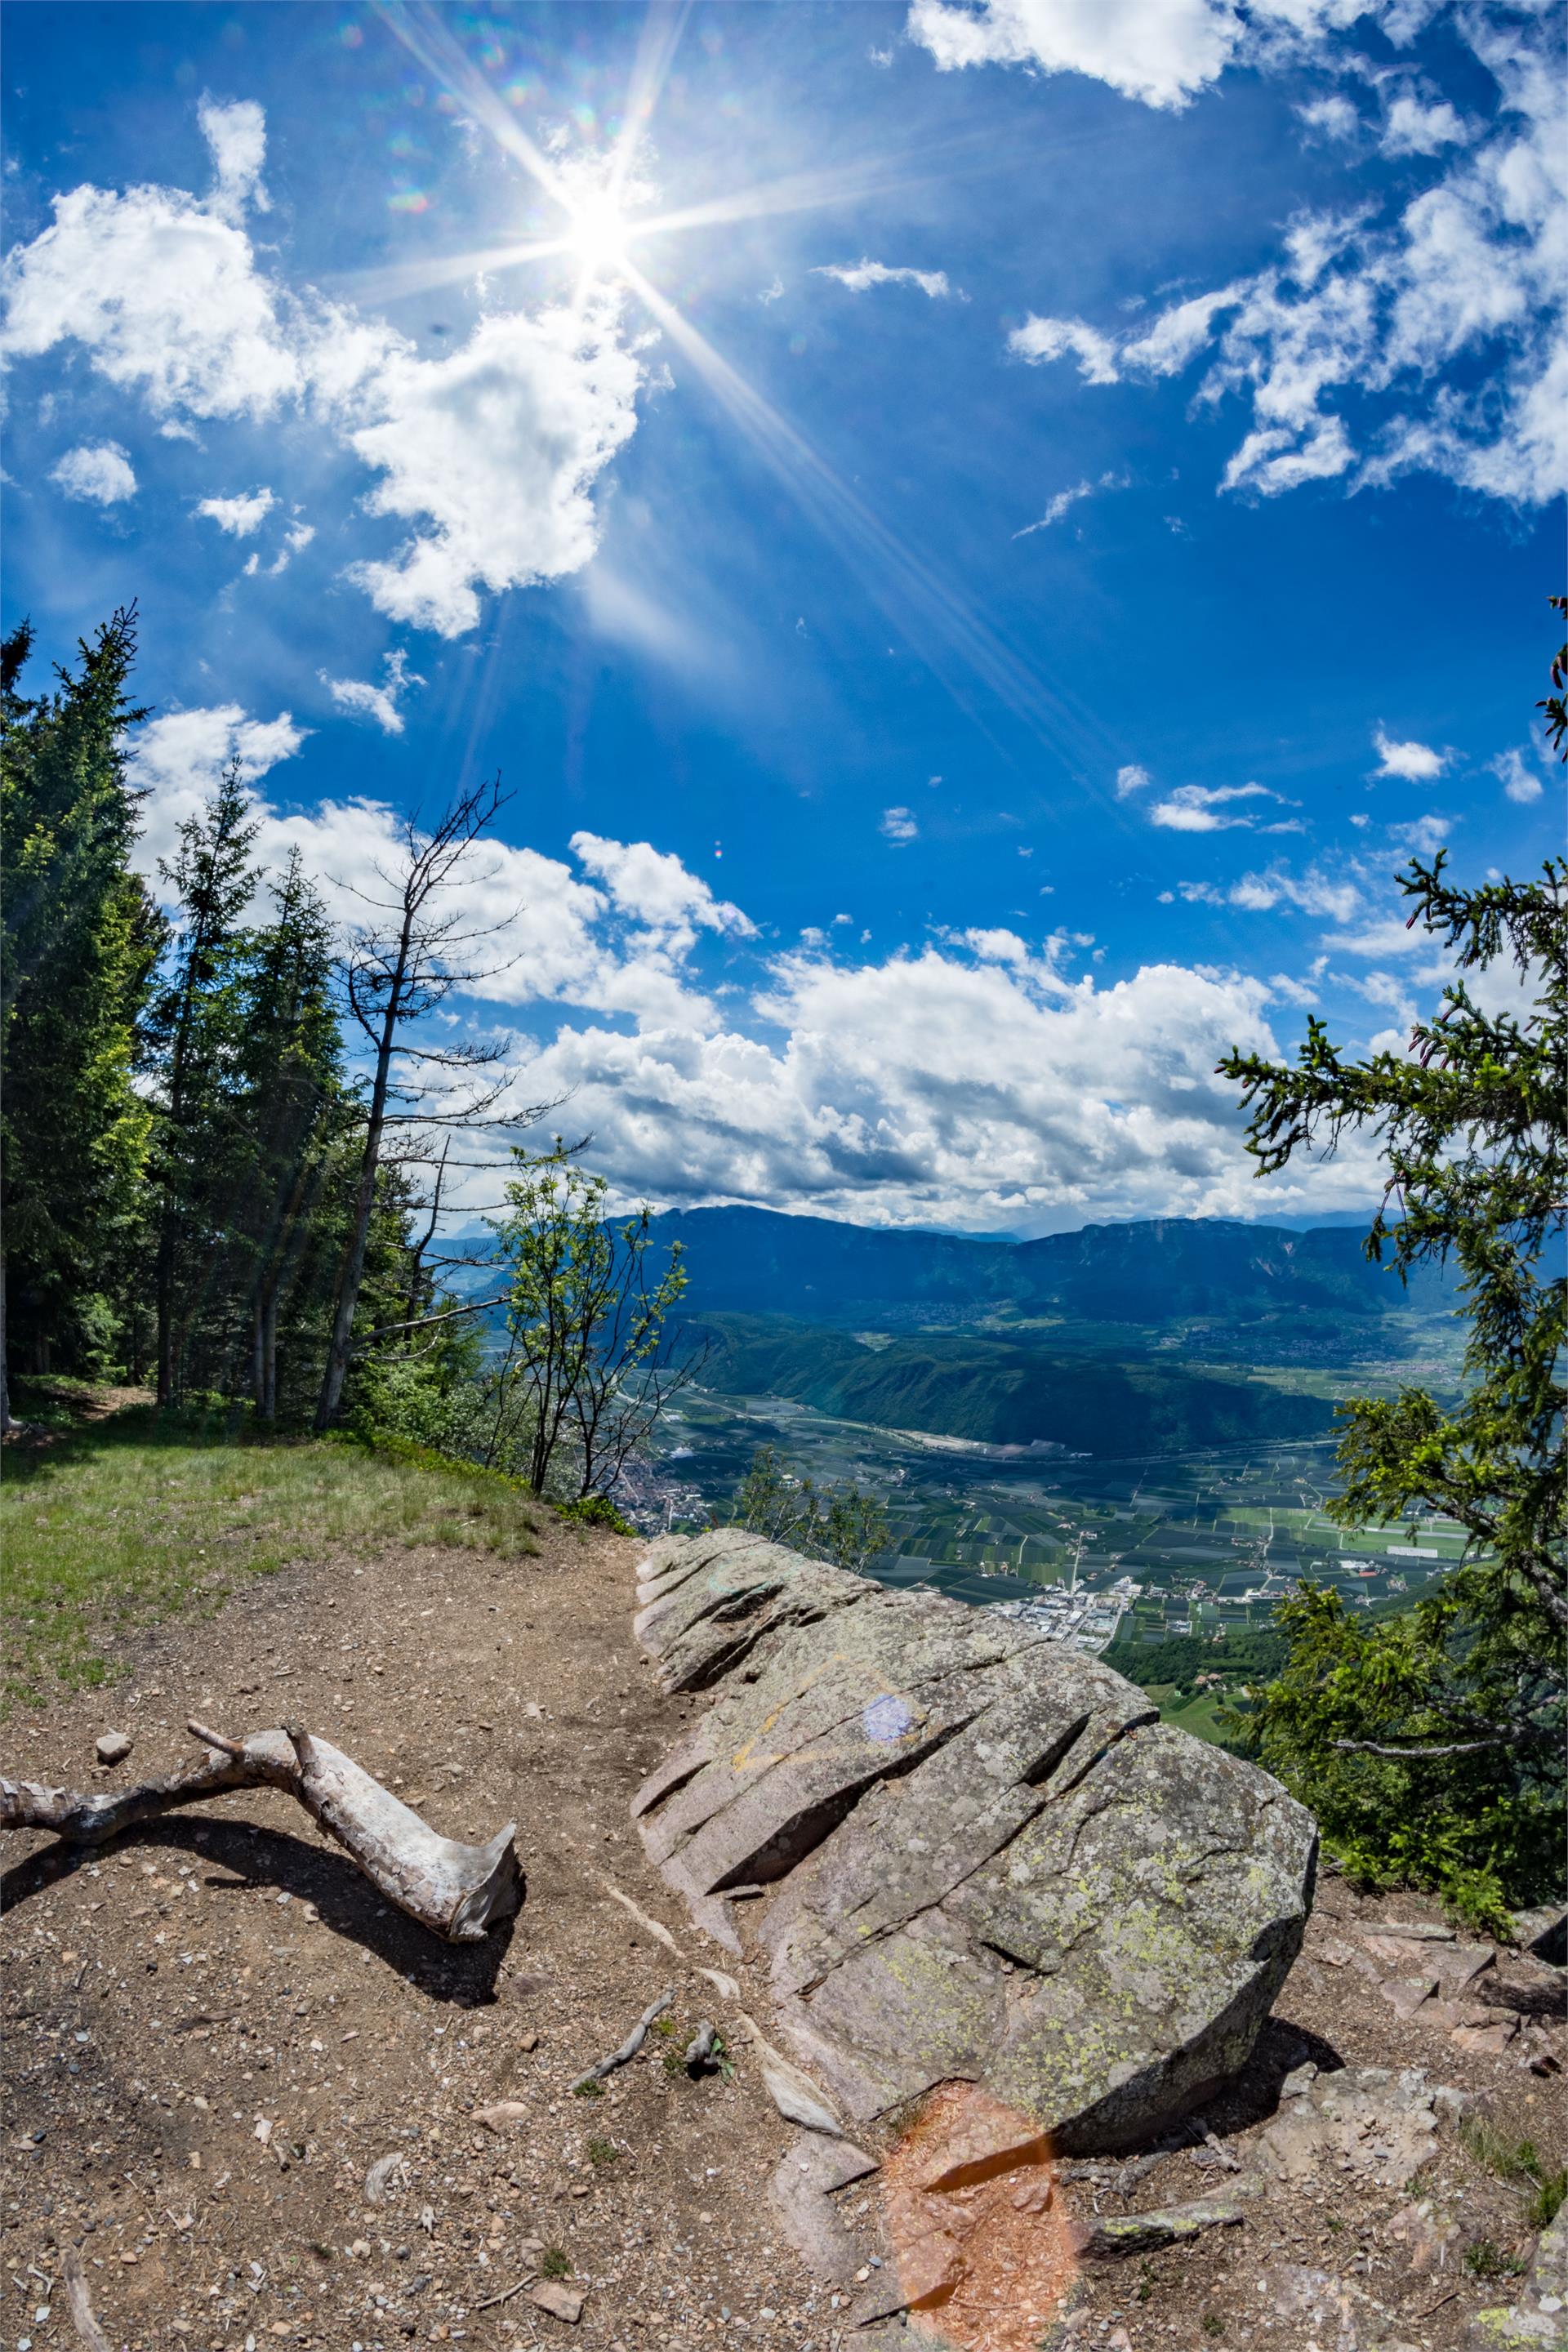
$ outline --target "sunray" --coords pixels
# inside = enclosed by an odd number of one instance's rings
[[[427,257],[324,277],[321,282],[327,291],[361,302],[372,303],[392,301],[456,285],[478,276],[530,262],[564,256],[573,250],[570,238],[559,236],[547,239],[470,248],[456,254]]]
[[[395,37],[439,83],[462,103],[505,152],[512,156],[547,194],[567,210],[571,209],[560,174],[544,152],[527,135],[445,26],[427,0],[372,0],[377,13]]]
[[[692,0],[651,0],[642,25],[623,110],[623,127],[615,150],[606,189],[612,200],[620,203],[637,144],[656,111],[691,11]]]
[[[827,538],[897,629],[908,636],[939,681],[972,719],[977,717],[952,669],[952,654],[1044,741],[1079,762],[1103,768],[1111,750],[1104,732],[1077,701],[1047,682],[974,613],[961,596],[893,532],[835,472],[803,436],[636,267],[627,263],[624,273],[629,285],[669,337],[691,360],[710,387],[793,497]]]

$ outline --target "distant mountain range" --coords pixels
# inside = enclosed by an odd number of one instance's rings
[[[1359,1232],[1343,1228],[1298,1230],[1219,1220],[1165,1220],[1097,1225],[1024,1243],[960,1238],[927,1232],[872,1228],[742,1206],[669,1213],[654,1221],[658,1240],[683,1242],[690,1285],[682,1306],[687,1313],[778,1314],[814,1323],[874,1322],[884,1309],[933,1308],[943,1322],[984,1311],[1139,1325],[1212,1316],[1240,1323],[1300,1314],[1364,1318],[1411,1310],[1435,1312],[1452,1303],[1452,1287],[1442,1276],[1423,1269],[1405,1290],[1391,1269],[1367,1261]]]

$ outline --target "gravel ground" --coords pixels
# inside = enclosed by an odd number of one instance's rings
[[[630,1639],[636,1544],[551,1523],[531,1559],[422,1549],[335,1559],[251,1585],[211,1622],[171,1626],[139,1642],[127,1682],[35,1710],[3,1735],[8,1773],[79,1787],[110,1786],[191,1759],[188,1715],[236,1735],[296,1717],[392,1784],[445,1833],[477,1841],[515,1816],[528,1892],[519,1920],[477,1947],[446,1948],[388,1907],[289,1800],[268,1791],[222,1798],[84,1853],[31,1835],[11,1841],[0,1982],[7,2027],[3,2352],[72,2342],[61,2263],[79,2244],[91,2299],[113,2345],[256,2351],[272,2342],[385,2352],[408,2341],[666,2351],[726,2341],[834,2352],[846,2308],[810,2279],[780,2232],[764,2186],[793,2137],[763,2094],[732,1997],[704,1969],[738,1978],[742,2006],[767,2014],[759,1973],[706,1945],[646,1865],[626,1818],[630,1793],[697,1709],[659,1696]],[[1331,2166],[1192,2244],[1083,2272],[1065,2342],[1150,2352],[1255,2341],[1284,2352],[1401,2343],[1431,2352],[1459,2347],[1475,2309],[1508,2299],[1510,2276],[1477,2277],[1466,2252],[1516,2263],[1530,2250],[1522,2192],[1479,2162],[1447,2119],[1416,2181],[1391,2189],[1371,2169]],[[1365,1932],[1374,1917],[1435,1918],[1430,1905],[1360,1899],[1331,1879],[1251,2069],[1202,2119],[1246,2169],[1293,2066],[1421,2068],[1556,2167],[1568,2163],[1561,1974],[1506,1954],[1466,1994],[1479,2021],[1504,2021],[1507,2047],[1455,2042],[1452,2027],[1390,2006]],[[1191,2200],[1233,2177],[1210,2143],[1193,2144],[1123,2182],[1116,2166],[1059,2182],[1050,2225]],[[672,2025],[590,2100],[568,2087],[669,1986]],[[702,2020],[727,2033],[724,2069],[692,2081],[679,2057]],[[877,2198],[864,2183],[839,2201],[868,2256],[877,2243]],[[92,1738],[111,1723],[134,1738],[131,1759],[107,1774],[92,1764]],[[1018,2336],[1002,2317],[963,2328],[973,2352]],[[610,1894],[612,1883],[679,1945],[675,1955]],[[519,2111],[492,2129],[478,2114],[503,2099]],[[985,2294],[1005,2306],[1008,2252]],[[1443,2244],[1410,2217],[1425,2199]],[[376,2200],[366,2174],[394,2158]]]
[[[79,1787],[113,1786],[192,1759],[188,1715],[237,1735],[295,1716],[387,1780],[446,1834],[478,1840],[515,1816],[528,1892],[520,1919],[478,1947],[447,1948],[389,1908],[289,1799],[266,1790],[215,1800],[84,1853],[37,1834],[9,1840],[2,1974],[6,2030],[4,2347],[74,2341],[60,2276],[65,2248],[80,2242],[91,2300],[115,2345],[396,2347],[405,2341],[673,2346],[716,2340],[823,2346],[826,2312],[758,2194],[788,2140],[734,2032],[734,2073],[689,2080],[679,2059],[698,2022],[727,2014],[698,1965],[717,1960],[647,1875],[626,1817],[631,1790],[689,1713],[657,1694],[629,1637],[634,1544],[552,1523],[532,1559],[408,1549],[287,1573],[250,1587],[211,1622],[169,1626],[138,1646],[129,1683],[63,1699],[13,1723],[2,1738],[8,1773]],[[675,1988],[674,2025],[593,2100],[569,2095],[572,2078],[614,2046],[667,1984]],[[584,2296],[574,2328],[521,2294],[482,2306],[542,2269]],[[676,1931],[679,1961],[609,1895],[609,1877]],[[91,1741],[110,1723],[135,1738],[129,1762],[100,1772]],[[379,2203],[366,2201],[367,2169],[393,2153],[403,2158]],[[523,2111],[496,2132],[474,2112],[504,2097]]]

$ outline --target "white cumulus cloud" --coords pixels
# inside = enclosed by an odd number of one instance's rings
[[[237,537],[247,537],[258,529],[277,502],[275,494],[268,488],[261,488],[255,491],[228,497],[212,497],[200,501],[195,509],[198,514],[214,520],[225,533]]]
[[[943,71],[988,64],[1024,65],[1047,73],[1073,71],[1096,78],[1127,97],[1161,108],[1179,108],[1217,78],[1232,53],[1240,31],[1237,13],[1226,0],[985,0],[980,7],[948,5],[944,0],[914,0],[908,21],[910,37],[928,49]]]
[[[1124,799],[1149,787],[1152,781],[1150,772],[1142,763],[1129,763],[1119,767],[1116,776],[1115,791],[1118,799]]]
[[[1378,776],[1413,782],[1429,781],[1442,774],[1449,764],[1449,754],[1415,740],[1397,740],[1391,738],[1381,726],[1374,731],[1373,745],[1379,756]]]
[[[1076,320],[1063,320],[1031,315],[1022,326],[1013,331],[1008,339],[1008,349],[1029,363],[1047,362],[1069,354],[1078,360],[1080,374],[1090,383],[1108,384],[1119,381],[1116,340]]]
[[[479,586],[498,590],[558,579],[585,565],[597,544],[597,518],[590,492],[598,473],[635,430],[640,364],[618,336],[618,318],[611,309],[561,309],[482,319],[465,347],[442,360],[423,361],[407,346],[391,351],[363,402],[376,414],[347,436],[357,454],[382,477],[365,500],[370,511],[408,519],[422,526],[390,560],[359,562],[352,574],[388,616],[454,636],[476,625]]]
[[[900,845],[916,838],[919,831],[918,823],[907,807],[895,806],[885,809],[880,819],[879,829],[887,839]]]
[[[1380,142],[1384,153],[1393,156],[1435,154],[1446,146],[1468,143],[1469,130],[1448,101],[1426,104],[1417,97],[1405,93],[1398,96],[1390,103]]]
[[[246,204],[258,203],[266,125],[259,108],[206,103],[201,116],[217,165],[217,190],[205,201],[183,191],[143,184],[118,193],[85,185],[55,198],[53,225],[6,257],[0,278],[8,306],[0,348],[11,363],[74,344],[103,380],[139,397],[167,433],[186,434],[205,420],[267,419],[287,402],[349,450],[374,476],[364,509],[413,526],[400,548],[352,565],[350,574],[390,618],[455,636],[477,625],[480,593],[558,580],[585,565],[598,543],[593,485],[634,430],[643,363],[608,294],[583,307],[489,311],[460,348],[429,360],[386,323],[289,288],[262,262],[239,220]]]
[[[54,221],[29,245],[12,250],[0,270],[8,309],[0,347],[10,359],[41,355],[68,341],[83,347],[96,371],[119,389],[140,392],[153,415],[163,421],[268,416],[303,386],[304,369],[280,318],[276,290],[257,271],[251,244],[242,230],[183,192],[144,185],[119,194],[85,184],[54,199]]]
[[[69,497],[107,507],[132,498],[138,489],[135,474],[125,449],[114,441],[90,445],[81,445],[66,453],[52,470],[48,478]]]
[[[204,95],[198,109],[198,121],[215,163],[216,184],[211,208],[228,219],[238,219],[247,207],[268,210],[269,202],[259,179],[266,154],[266,127],[263,109],[252,100],[222,103]]]

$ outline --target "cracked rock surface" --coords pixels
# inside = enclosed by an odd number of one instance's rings
[[[779,2032],[849,2118],[861,2126],[954,2078],[971,2081],[1037,2121],[1064,2155],[1132,2147],[1206,2099],[1242,2066],[1302,1941],[1317,1853],[1312,1818],[1258,1769],[1162,1724],[1145,1696],[1090,1656],[931,1592],[891,1592],[734,1528],[658,1543],[643,1563],[636,1633],[670,1691],[714,1693],[708,1713],[638,1791],[633,1809],[648,1855],[709,1931],[769,1959]]]

